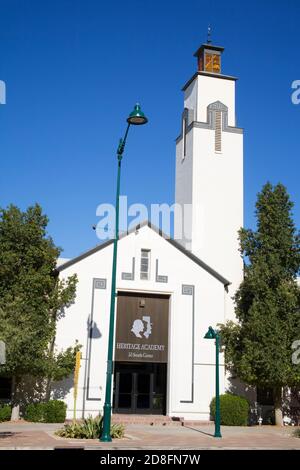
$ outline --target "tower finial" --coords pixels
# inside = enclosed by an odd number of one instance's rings
[[[207,34],[207,44],[210,44],[212,42],[211,39],[211,27],[209,24]]]

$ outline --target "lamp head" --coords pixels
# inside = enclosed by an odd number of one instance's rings
[[[207,332],[204,337],[204,339],[215,339],[217,335],[216,331],[210,326],[209,327],[209,328]]]
[[[148,121],[147,117],[145,115],[141,110],[141,108],[139,104],[137,103],[135,106],[133,111],[132,111],[127,119],[127,121],[129,124],[136,125],[142,125],[147,123]]]

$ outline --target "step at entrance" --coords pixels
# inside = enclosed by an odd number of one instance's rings
[[[182,426],[184,420],[181,418],[172,417],[168,416],[156,415],[149,415],[125,414],[112,414],[112,424],[137,424],[150,425],[171,426]]]

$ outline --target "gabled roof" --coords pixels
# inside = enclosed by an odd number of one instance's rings
[[[126,233],[120,235],[119,240],[125,237],[145,226],[147,226],[158,234],[163,238],[169,243],[202,268],[222,283],[225,287],[231,284],[230,281],[225,278],[220,274],[192,253],[184,248],[182,245],[175,240],[169,237],[163,232],[148,221],[144,221]],[[114,240],[111,239],[94,247],[90,249],[78,256],[62,264],[56,268],[56,272],[58,273],[82,260],[95,253],[103,249],[112,244]]]

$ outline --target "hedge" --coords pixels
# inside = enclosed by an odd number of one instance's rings
[[[231,394],[220,395],[220,404],[221,424],[231,426],[247,426],[248,422],[249,408],[249,404],[247,400],[243,397]],[[213,398],[210,404],[210,413],[214,421],[215,419],[215,398]]]
[[[44,403],[29,404],[26,409],[25,414],[25,420],[33,422],[58,423],[63,423],[66,418],[66,411],[67,407],[65,403],[59,400],[51,400]]]
[[[300,429],[296,429],[293,434],[294,437],[300,438]]]
[[[11,418],[11,406],[9,405],[4,405],[0,407],[0,422],[7,421],[9,421]]]

